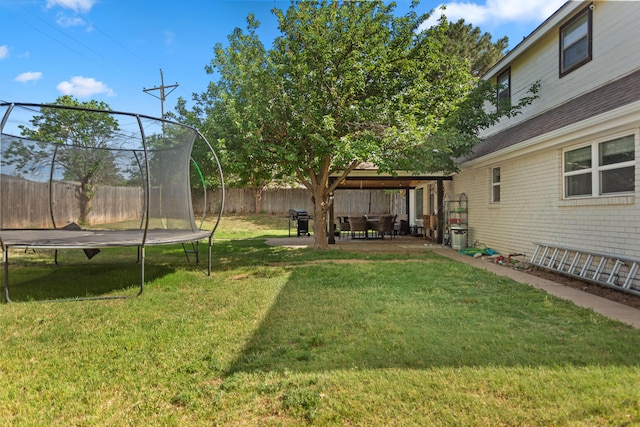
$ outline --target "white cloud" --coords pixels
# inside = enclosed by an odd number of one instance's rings
[[[105,84],[103,82],[97,81],[93,78],[88,78],[81,76],[74,76],[68,81],[63,81],[57,85],[57,89],[64,95],[72,95],[80,98],[87,97],[97,94],[106,94],[107,96],[111,96],[115,95],[114,91]]]
[[[523,1],[505,0],[486,0],[485,4],[471,2],[455,1],[439,5],[435,10],[431,18],[422,25],[421,29],[435,25],[443,13],[449,21],[454,22],[461,19],[476,26],[485,25],[499,25],[519,22],[542,22],[560,8],[567,0],[527,0]],[[440,10],[444,4],[445,10]]]
[[[96,3],[96,0],[47,0],[46,8],[50,9],[60,7],[67,10],[57,13],[56,22],[60,26],[64,27],[81,26],[86,25],[90,32],[93,28],[78,13],[88,13]],[[72,14],[68,14],[69,10],[73,12]]]
[[[85,24],[85,20],[80,17],[76,16],[71,17],[61,13],[57,15],[56,23],[63,27],[81,26]]]
[[[30,81],[34,81],[38,80],[42,78],[42,73],[40,72],[34,72],[30,71],[28,72],[22,73],[15,78],[14,80],[18,82],[25,83]]]
[[[163,33],[164,35],[164,39],[165,45],[170,46],[174,44],[175,42],[175,33],[171,31],[167,30],[166,29]]]
[[[47,0],[46,7],[50,9],[55,7],[59,6],[73,10],[74,12],[83,13],[90,11],[93,6],[96,2],[96,0]]]
[[[7,58],[9,54],[9,50],[7,45],[0,45],[0,59],[2,59]]]

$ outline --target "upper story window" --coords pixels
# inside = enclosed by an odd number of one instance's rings
[[[500,171],[500,167],[496,167],[492,169],[491,194],[492,200],[491,198],[492,203],[500,203],[500,188],[501,182]]]
[[[575,149],[565,151],[563,163],[564,167],[563,173],[564,177],[564,194],[566,198],[577,197],[594,197],[612,195],[620,193],[633,193],[635,189],[635,138],[632,134],[621,138],[599,143],[595,143]]]
[[[510,69],[508,69],[497,76],[497,100],[498,112],[503,108],[507,109],[511,107],[511,93],[510,88],[511,84],[510,79]]]
[[[561,77],[586,63],[592,59],[592,11],[590,7],[587,7],[568,22],[560,28],[560,77]]]

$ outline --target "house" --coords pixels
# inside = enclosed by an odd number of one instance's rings
[[[460,170],[444,188],[445,192],[466,194],[468,201],[468,243],[480,242],[503,253],[533,254],[535,247],[534,242],[545,242],[586,251],[595,251],[629,257],[640,257],[640,174],[637,166],[640,156],[640,27],[640,8],[636,2],[595,0],[591,1],[568,1],[493,67],[484,77],[503,85],[496,95],[500,100],[517,102],[534,82],[540,82],[539,97],[517,116],[503,119],[482,134],[483,141],[460,163]],[[433,182],[423,185],[426,209],[432,213],[438,208],[426,198],[433,190]]]

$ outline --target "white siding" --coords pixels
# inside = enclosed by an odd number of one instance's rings
[[[529,257],[535,248],[533,241],[636,257],[640,257],[640,209],[636,201],[640,195],[640,150],[638,126],[640,119],[640,114],[636,117],[635,128],[627,128],[626,132],[636,134],[636,182],[634,195],[573,200],[563,200],[562,189],[562,149],[575,143],[568,136],[554,146],[526,154],[494,159],[493,163],[485,163],[463,169],[454,178],[454,192],[465,192],[469,199],[469,243],[480,242],[503,253],[524,253]],[[497,204],[490,203],[490,174],[493,167],[501,167],[501,202]]]
[[[487,78],[494,78],[496,74],[510,65],[511,69],[512,100],[514,103],[525,95],[529,87],[536,81],[540,82],[539,99],[525,109],[522,114],[510,119],[503,119],[500,123],[485,131],[484,135],[490,135],[545,111],[634,71],[640,67],[640,50],[637,45],[640,40],[640,3],[631,1],[596,1],[593,12],[593,44],[591,61],[561,78],[559,76],[559,25],[547,28],[537,41],[525,52],[512,58],[507,57],[507,63],[499,64]],[[561,25],[584,8],[584,4],[576,3],[572,13],[562,20]]]

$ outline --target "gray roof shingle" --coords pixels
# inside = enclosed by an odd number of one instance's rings
[[[568,101],[550,110],[488,137],[474,147],[473,153],[461,159],[462,163],[484,156],[544,134],[598,115],[636,101],[640,100],[640,69],[630,74]]]

